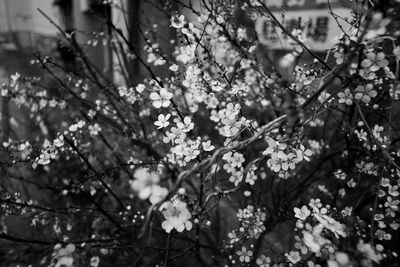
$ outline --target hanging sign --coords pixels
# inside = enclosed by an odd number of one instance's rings
[[[267,5],[274,15],[282,24],[288,32],[299,29],[301,33],[300,38],[311,50],[318,51],[322,51],[331,48],[333,39],[338,36],[344,31],[350,30],[350,24],[343,19],[351,20],[351,9],[341,6],[338,1],[329,0],[331,9],[330,10],[326,0],[265,0],[265,4]],[[292,40],[266,15],[257,19],[256,24],[256,29],[260,43],[271,49],[279,49],[283,50],[292,49],[294,44]],[[287,8],[285,12],[282,12],[282,6],[286,2]],[[332,12],[339,17],[335,20],[334,16],[329,12]]]

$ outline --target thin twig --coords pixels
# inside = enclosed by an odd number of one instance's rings
[[[169,255],[171,243],[171,231],[168,235],[167,242],[166,254],[165,256],[164,265],[162,266],[166,267],[168,265]]]

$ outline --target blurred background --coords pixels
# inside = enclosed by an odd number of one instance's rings
[[[11,74],[17,71],[23,74],[38,74],[38,70],[30,67],[29,61],[33,58],[32,53],[38,51],[44,55],[49,55],[63,60],[65,65],[74,65],[73,53],[69,53],[67,44],[62,45],[62,36],[57,28],[37,10],[40,9],[67,33],[75,32],[77,42],[91,48],[86,50],[98,69],[118,81],[117,67],[118,57],[114,54],[111,46],[101,45],[101,39],[108,39],[109,27],[101,20],[102,16],[111,17],[113,22],[126,33],[133,45],[142,53],[145,44],[141,30],[137,25],[146,25],[152,27],[158,27],[159,40],[164,52],[173,51],[169,40],[174,39],[175,32],[169,25],[169,20],[155,7],[157,3],[143,0],[134,1],[120,0],[114,1],[120,8],[104,4],[108,1],[95,0],[0,0],[0,81],[4,81]],[[350,17],[350,9],[342,1],[336,0],[322,0],[265,0],[266,3],[289,32],[297,29],[301,30],[304,41],[313,52],[321,53],[332,46],[332,40],[342,32],[340,27],[347,31],[348,27],[347,22],[341,19],[337,21],[329,14],[331,10],[342,18]],[[260,55],[263,59],[284,71],[291,66],[293,57],[287,54],[292,45],[285,35],[266,17],[254,19],[244,17],[238,9],[238,19],[248,26],[249,33],[254,32],[261,46]],[[140,75],[140,67],[133,57],[131,64],[130,74]],[[304,54],[300,59],[306,63],[311,61],[311,57]],[[199,1],[185,0],[195,7]],[[173,6],[175,1],[170,1]],[[190,18],[189,12],[186,16]],[[185,9],[180,12],[185,13]]]

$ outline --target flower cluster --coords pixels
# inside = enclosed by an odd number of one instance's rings
[[[137,98],[138,91],[133,88],[127,88],[123,86],[119,86],[118,89],[119,96],[125,98],[126,100],[129,104],[133,104],[136,102]]]
[[[275,172],[283,174],[283,178],[285,176],[284,174],[290,170],[294,170],[297,164],[304,160],[309,161],[312,154],[311,150],[307,149],[301,144],[298,149],[289,146],[285,143],[281,143],[267,136],[267,141],[268,145],[267,149],[262,154],[270,157],[267,162],[269,168]]]
[[[239,104],[234,105],[233,103],[227,103],[224,108],[222,108],[217,112],[216,110],[212,110],[211,113],[210,120],[218,123],[217,128],[220,134],[225,137],[232,137],[236,135],[241,129],[243,127],[250,123],[244,118],[239,118],[240,108]]]
[[[56,244],[53,249],[54,250],[52,256],[52,264],[49,266],[59,267],[63,266],[70,267],[74,266],[74,259],[72,255],[76,249],[75,245],[73,244],[69,244],[65,247],[63,248],[60,244]]]
[[[312,199],[308,206],[304,205],[300,208],[294,208],[295,216],[297,219],[296,225],[299,235],[296,235],[296,241],[295,246],[297,250],[292,251],[286,255],[288,261],[292,263],[297,263],[307,258],[312,254],[319,258],[324,258],[328,260],[328,266],[351,266],[354,261],[351,254],[345,251],[339,251],[336,245],[340,238],[346,238],[348,234],[344,225],[328,214],[330,207],[329,205],[323,206],[319,199]],[[367,261],[378,263],[382,259],[382,255],[378,252],[383,250],[381,245],[376,245],[376,250],[372,248],[370,244],[366,244],[363,239],[359,239],[357,247],[359,255]],[[352,216],[352,209],[348,207],[342,213],[343,218],[348,218]]]
[[[173,94],[166,89],[164,88],[162,88],[158,91],[160,92],[151,92],[149,96],[152,101],[153,106],[158,109],[162,107],[166,108],[167,107],[170,105]]]
[[[266,218],[266,213],[260,209],[255,210],[254,206],[250,205],[247,206],[247,207],[243,209],[239,209],[237,216],[240,222],[241,226],[239,229],[240,232],[246,233],[245,237],[247,238],[251,238],[258,239],[258,238],[262,232],[263,233],[265,230],[264,222]]]
[[[223,165],[223,169],[230,175],[229,181],[235,184],[236,187],[241,181],[242,181],[244,172],[243,164],[245,161],[243,154],[236,152],[229,151],[229,152],[224,154],[222,158],[222,159],[227,162]]]
[[[168,191],[167,189],[162,187],[158,185],[160,181],[160,175],[156,172],[150,172],[144,168],[140,168],[136,170],[134,175],[135,179],[129,182],[133,190],[138,193],[138,197],[143,200],[148,199],[152,204],[156,203],[160,201],[167,195]]]
[[[376,78],[376,72],[381,69],[386,67],[389,63],[389,62],[386,58],[386,57],[385,53],[381,52],[377,52],[371,51],[366,54],[366,58],[361,62],[362,69],[360,69],[359,73],[361,77],[368,80],[372,80]]]

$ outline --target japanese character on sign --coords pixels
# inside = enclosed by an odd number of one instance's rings
[[[275,28],[275,26],[269,20],[265,20],[263,24],[263,25],[262,31],[264,38],[272,42],[276,42],[278,40],[277,38],[277,34]]]
[[[326,42],[328,33],[329,17],[325,16],[320,16],[316,18],[315,23],[315,27],[310,19],[307,32],[307,37],[311,37],[314,41],[323,43]]]

